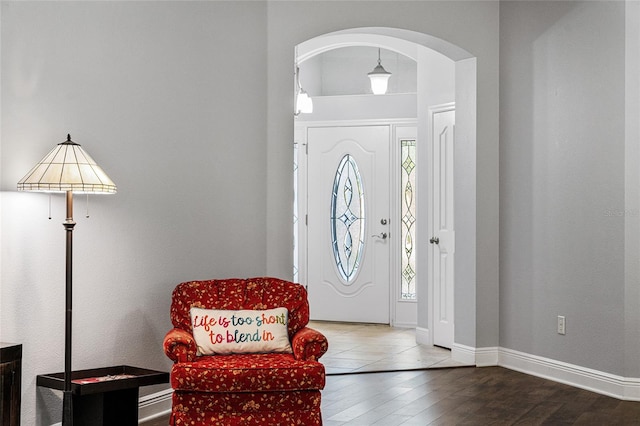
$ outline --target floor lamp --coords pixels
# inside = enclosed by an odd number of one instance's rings
[[[65,340],[65,364],[64,377],[65,381],[63,399],[63,426],[71,426],[73,422],[71,375],[72,369],[71,361],[72,349],[72,239],[75,223],[73,219],[73,193],[88,193],[111,194],[116,193],[116,186],[113,182],[85,151],[67,135],[67,140],[59,144],[52,150],[28,173],[18,183],[18,191],[62,192],[66,194],[66,219],[63,225],[66,231],[66,289]]]

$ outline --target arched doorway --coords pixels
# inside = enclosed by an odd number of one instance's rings
[[[372,46],[394,51],[411,58],[419,64],[425,62],[425,56],[437,52],[454,61],[456,120],[457,131],[452,153],[456,163],[474,166],[456,169],[454,178],[455,194],[455,220],[462,223],[461,231],[455,235],[455,245],[466,245],[461,264],[467,264],[475,259],[475,110],[476,71],[475,58],[467,52],[445,41],[428,35],[405,30],[386,28],[357,28],[323,35],[306,41],[297,46],[297,60],[299,64],[324,52],[347,46]],[[434,317],[433,282],[428,277],[428,273],[423,273],[417,282],[418,299],[416,313],[416,328],[418,342],[433,345]],[[418,140],[430,140],[430,108],[437,104],[424,83],[429,77],[429,69],[419,67],[415,122]],[[424,271],[429,270],[435,246],[423,244],[433,238],[433,230],[428,226],[418,226],[417,237],[423,249],[417,260],[417,269]],[[452,295],[454,308],[456,299],[464,297],[466,288],[473,287],[471,294],[475,294],[475,272],[455,267],[454,272],[456,279],[456,292]],[[299,255],[298,269],[300,282],[308,285],[306,274],[308,267],[305,256]],[[418,162],[428,164],[431,160],[428,149],[417,149]],[[429,212],[429,196],[418,197],[418,211]],[[431,183],[428,172],[418,176],[420,188],[428,188]],[[395,313],[399,309],[391,304],[389,324],[398,323]],[[298,232],[298,250],[306,243],[305,237]],[[303,216],[299,216],[298,225],[305,226]],[[467,329],[466,334],[475,332]],[[455,344],[453,348],[456,357]]]

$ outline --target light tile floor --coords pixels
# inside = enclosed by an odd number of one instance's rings
[[[439,347],[419,345],[416,341],[414,329],[395,328],[384,325],[311,321],[308,326],[323,333],[329,341],[329,351],[319,360],[325,365],[326,373],[330,375],[337,374],[380,371],[405,370],[463,366],[467,365],[452,360],[450,351]]]

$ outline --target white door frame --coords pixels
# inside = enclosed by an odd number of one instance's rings
[[[344,120],[311,122],[313,121],[296,122],[294,134],[294,139],[298,150],[297,173],[297,210],[298,214],[297,227],[298,243],[297,247],[298,257],[298,277],[301,284],[308,286],[308,265],[307,246],[308,242],[306,220],[308,210],[306,193],[307,189],[307,158],[306,154],[307,140],[307,129],[311,127],[339,127],[362,126],[390,126],[391,134],[389,142],[391,146],[389,161],[391,180],[391,199],[395,200],[398,196],[399,178],[399,150],[394,147],[396,128],[416,125],[416,121],[411,119],[375,120]],[[397,305],[400,291],[400,262],[395,260],[399,243],[400,223],[399,209],[391,208],[390,213],[390,245],[390,269],[389,304],[389,323],[392,327],[396,324]],[[396,325],[406,327],[415,327],[416,325],[403,322]]]

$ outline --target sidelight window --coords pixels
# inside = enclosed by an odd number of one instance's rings
[[[416,211],[416,140],[401,140],[401,236],[401,300],[416,300],[416,256],[415,245],[416,237],[415,233]]]

